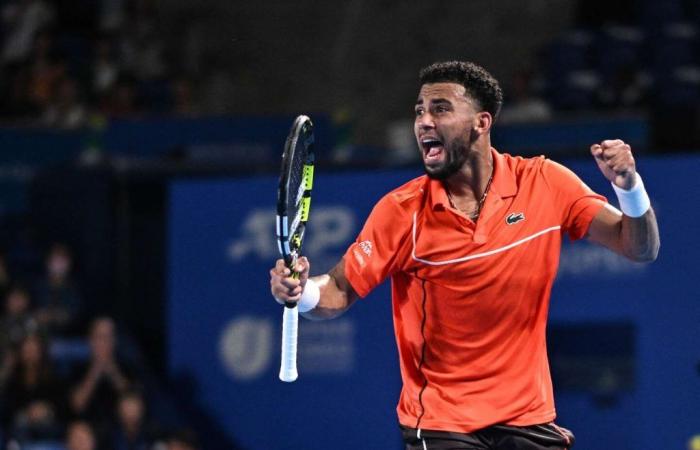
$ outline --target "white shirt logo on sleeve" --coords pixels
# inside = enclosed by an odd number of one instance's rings
[[[359,243],[359,245],[363,252],[369,257],[371,257],[372,249],[372,242],[368,240]]]

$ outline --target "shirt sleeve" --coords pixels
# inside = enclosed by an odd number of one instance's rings
[[[554,206],[560,215],[560,223],[562,227],[562,232],[566,232],[571,240],[576,240],[585,236],[593,219],[608,201],[605,197],[592,191],[575,173],[562,165],[550,160],[544,160],[543,172],[552,194]]]
[[[355,291],[360,297],[364,297],[370,293],[373,288],[380,284],[389,276],[396,272],[400,266],[399,255],[410,230],[410,219],[399,203],[389,194],[380,200],[374,207],[356,240],[347,250],[344,257],[345,265],[345,275]]]

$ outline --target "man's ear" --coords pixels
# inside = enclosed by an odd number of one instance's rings
[[[481,135],[489,133],[490,129],[493,124],[493,117],[488,111],[483,111],[476,114],[474,131]]]

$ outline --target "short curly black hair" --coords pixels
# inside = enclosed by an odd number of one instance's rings
[[[477,101],[480,107],[491,114],[495,120],[499,114],[503,101],[503,93],[497,80],[487,71],[482,67],[471,62],[453,61],[434,63],[420,70],[419,79],[421,85],[442,82],[454,82],[464,86],[468,96]]]

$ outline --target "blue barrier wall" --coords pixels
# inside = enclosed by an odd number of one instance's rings
[[[394,410],[400,385],[392,330],[389,292],[385,284],[339,319],[326,322],[303,321],[300,325],[299,380],[291,385],[277,381],[281,310],[270,297],[267,271],[277,256],[274,240],[275,177],[262,177],[224,181],[181,181],[171,185],[169,249],[169,369],[174,377],[191,377],[196,385],[199,400],[242,447],[249,450],[401,448]],[[691,435],[700,433],[698,362],[700,358],[700,298],[695,283],[700,273],[697,262],[700,246],[696,231],[700,218],[700,191],[695,178],[700,171],[700,157],[637,158],[658,215],[662,234],[662,252],[653,265],[636,265],[585,242],[564,245],[558,279],[553,292],[549,336],[560,424],[574,429],[581,450],[627,449],[632,450],[682,449]],[[403,171],[319,175],[306,248],[315,273],[329,268],[343,253],[379,196],[419,173]],[[590,186],[609,197],[613,194],[592,160],[568,163]]]
[[[107,158],[114,157],[138,159],[178,158],[189,163],[234,168],[244,161],[247,167],[278,166],[279,154],[293,119],[292,115],[268,117],[220,117],[186,118],[160,117],[115,120],[76,130],[62,130],[38,128],[18,128],[0,127],[0,214],[23,211],[27,206],[27,191],[32,178],[37,171],[50,165],[65,164],[78,160],[86,149],[95,149]],[[325,154],[330,153],[335,141],[334,128],[328,116],[314,115],[315,133],[319,147]]]
[[[48,165],[76,161],[87,148],[100,150],[108,157],[114,156],[141,159],[174,157],[194,163],[202,163],[217,166],[236,167],[244,160],[246,167],[277,167],[280,152],[293,117],[287,116],[178,118],[153,116],[134,119],[119,119],[101,122],[97,120],[88,127],[76,130],[0,127],[0,213],[22,211],[26,206],[26,190],[35,171]],[[607,136],[615,136],[629,143],[639,152],[648,148],[649,132],[647,120],[640,117],[605,117],[596,119],[579,118],[540,124],[502,125],[494,132],[494,142],[498,148],[507,148],[522,154],[556,154],[583,149]],[[311,114],[315,124],[316,143],[320,158],[350,160],[363,164],[385,164],[388,155],[387,150],[367,147],[347,146],[339,152],[334,152],[338,135],[342,133],[325,114]]]

